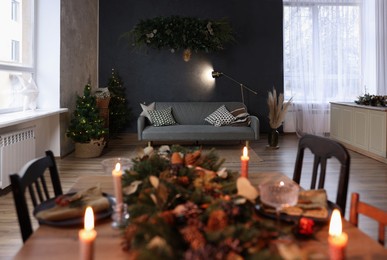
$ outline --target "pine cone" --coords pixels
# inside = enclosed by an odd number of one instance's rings
[[[180,231],[183,236],[184,240],[190,244],[191,248],[192,248],[195,250],[199,249],[205,246],[205,239],[203,235],[196,226],[187,226],[180,230]]]
[[[210,214],[209,219],[207,223],[207,229],[211,231],[215,231],[224,229],[228,224],[228,219],[227,215],[224,210],[218,209],[220,210],[215,210]]]

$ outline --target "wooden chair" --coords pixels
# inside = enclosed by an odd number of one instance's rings
[[[60,180],[54,156],[51,151],[46,151],[46,156],[32,160],[25,165],[18,174],[14,174],[10,175],[11,186],[13,194],[16,209],[23,242],[27,240],[33,232],[30,216],[30,212],[27,205],[26,190],[28,190],[34,208],[44,201],[57,196],[63,194]],[[50,195],[45,176],[45,173],[48,168],[54,193],[54,195]]]
[[[362,214],[378,222],[379,226],[378,231],[378,242],[384,246],[385,242],[385,229],[387,225],[387,212],[380,209],[367,203],[360,201],[359,194],[354,192],[351,196],[350,215],[349,220],[353,225],[358,226],[358,214]]]
[[[314,155],[313,169],[312,172],[310,189],[320,189],[324,188],[326,172],[327,160],[334,157],[340,162],[340,173],[337,190],[336,203],[340,208],[343,216],[345,216],[346,200],[348,189],[350,162],[350,156],[346,148],[339,143],[329,138],[307,134],[301,137],[298,145],[298,149],[293,177],[294,181],[299,184],[300,182],[303,163],[304,152],[307,147]],[[318,184],[316,188],[317,178],[318,180]]]

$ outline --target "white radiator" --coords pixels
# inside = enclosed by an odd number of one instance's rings
[[[15,173],[19,172],[22,167],[29,161],[35,158],[35,136],[34,127],[33,127],[5,134],[0,134],[0,183],[2,190],[10,184],[10,180],[9,175]]]

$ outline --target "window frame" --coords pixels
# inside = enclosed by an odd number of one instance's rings
[[[36,13],[37,11],[37,7],[36,0],[27,0],[29,3],[29,7],[27,15],[31,15],[30,21],[32,24],[30,30],[30,36],[26,40],[31,42],[30,55],[30,60],[27,64],[23,64],[23,62],[20,62],[21,56],[21,48],[23,48],[23,42],[11,39],[11,58],[9,62],[8,61],[0,60],[0,71],[7,72],[11,75],[19,75],[23,73],[29,73],[34,81],[35,80],[36,72],[36,39],[37,25],[36,21],[37,17]],[[19,0],[12,0],[11,5],[11,14],[10,19],[16,23],[20,22],[20,12],[21,4]],[[17,106],[0,108],[0,114],[2,114],[20,111],[24,108],[22,105]],[[19,42],[19,49],[15,51],[17,51],[19,60],[14,60],[14,51],[13,41]],[[13,19],[15,13],[13,12],[17,12],[17,20]],[[12,95],[16,95],[13,91]]]

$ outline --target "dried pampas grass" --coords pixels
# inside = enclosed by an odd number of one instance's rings
[[[288,108],[291,104],[292,98],[287,102],[284,102],[284,98],[283,93],[280,93],[278,97],[275,89],[274,87],[272,92],[268,91],[268,97],[267,101],[269,109],[269,117],[268,115],[270,127],[273,129],[276,129],[280,127],[285,118]]]

